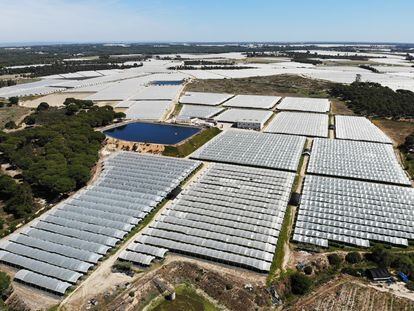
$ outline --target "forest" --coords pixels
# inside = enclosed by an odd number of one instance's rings
[[[382,86],[378,83],[364,82],[355,82],[349,85],[337,84],[333,85],[330,91],[330,95],[341,99],[347,102],[348,107],[358,114],[373,117],[381,117],[397,119],[405,119],[414,117],[414,92],[406,90],[399,90],[395,91],[387,87]]]
[[[9,163],[21,173],[21,182],[17,183],[14,179],[5,175],[0,175],[0,198],[5,204],[4,211],[18,218],[26,217],[34,211],[33,196],[43,198],[47,200],[53,200],[65,194],[84,186],[91,177],[91,171],[99,157],[99,151],[105,138],[104,134],[93,129],[113,123],[113,119],[125,117],[124,113],[115,113],[110,106],[101,107],[93,106],[91,102],[72,99],[66,99],[64,108],[51,108],[45,103],[40,104],[38,110],[29,116],[31,126],[24,129],[7,133],[0,131],[0,142],[1,162]]]

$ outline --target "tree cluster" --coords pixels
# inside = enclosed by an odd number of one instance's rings
[[[359,68],[365,69],[375,73],[380,73],[379,70],[378,70],[375,68],[371,66],[367,65],[359,65]]]
[[[389,88],[376,83],[366,82],[355,82],[349,85],[336,84],[331,88],[330,93],[331,96],[337,97],[347,102],[349,107],[356,113],[369,116],[390,117],[395,119],[406,118],[414,118],[414,92],[406,90],[400,90],[394,91]]]
[[[14,80],[8,79],[10,80],[0,80],[0,88],[4,87],[13,86],[17,84],[18,83]]]
[[[414,254],[410,253],[393,253],[388,249],[381,245],[375,245],[371,253],[367,254],[367,259],[368,259],[376,263],[380,267],[388,268],[390,267],[396,270],[396,271],[400,271],[404,273],[412,280],[414,280]]]
[[[69,103],[65,109],[50,109],[46,111],[38,111],[32,115],[36,124],[43,124],[42,126],[38,126],[11,133],[0,135],[0,150],[6,160],[21,169],[23,178],[35,191],[45,197],[51,198],[74,190],[84,185],[90,179],[90,171],[98,159],[98,152],[105,137],[101,132],[94,131],[93,127],[99,127],[108,125],[116,118],[116,114],[110,106],[101,107],[93,106],[86,110],[81,108],[76,114],[68,115],[67,111],[71,105],[78,105],[78,103]],[[59,116],[56,118],[47,118],[49,114]]]
[[[57,62],[52,64],[43,66],[35,66],[12,68],[0,68],[0,75],[20,74],[24,74],[28,77],[39,77],[43,76],[59,74],[72,73],[78,71],[95,71],[111,69],[125,69],[137,67],[142,66],[142,64],[137,62],[131,65],[121,65],[115,62],[108,63],[90,62],[86,63],[82,62]]]
[[[5,205],[3,209],[6,213],[12,214],[16,218],[21,218],[25,217],[30,214],[33,210],[34,203],[33,198],[32,192],[30,186],[26,183],[18,184],[14,179],[7,175],[0,174],[0,199],[4,201]]]

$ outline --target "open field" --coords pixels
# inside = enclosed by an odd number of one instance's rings
[[[385,119],[375,119],[371,121],[377,126],[396,142],[397,146],[403,144],[407,136],[414,133],[414,122],[397,121]]]
[[[332,311],[364,311],[385,310],[389,311],[406,310],[414,310],[414,301],[404,298],[399,298],[388,292],[379,291],[360,282],[352,278],[342,278],[327,283],[319,288],[314,292],[295,303],[289,310],[296,310],[294,311],[305,310]]]
[[[176,294],[176,298],[172,301],[167,300],[162,296],[157,299],[149,306],[144,310],[153,311],[178,311],[182,310],[195,311],[201,310],[210,311],[217,311],[220,309],[216,307],[209,301],[190,286],[185,284],[175,287]]]
[[[333,114],[340,115],[355,115],[355,114],[352,110],[348,108],[344,102],[339,100],[335,98],[332,98],[331,101],[331,111]]]
[[[56,107],[63,106],[63,102],[64,102],[66,98],[70,98],[83,99],[91,95],[91,93],[55,93],[53,94],[52,94],[37,98],[28,100],[22,102],[21,105],[28,108],[36,108],[40,103],[44,102],[48,103],[50,107]]]
[[[197,263],[193,260],[184,258],[163,265],[153,270],[142,273],[126,287],[119,287],[109,290],[106,298],[103,294],[95,297],[99,303],[97,307],[93,307],[89,310],[123,310],[128,311],[137,310],[141,310],[160,294],[152,280],[155,278],[160,278],[175,287],[184,284],[192,284],[196,290],[202,292],[204,297],[208,297],[208,301],[214,301],[215,305],[223,306],[229,310],[247,311],[254,310],[267,310],[270,306],[270,296],[260,278],[246,278],[243,273],[237,273],[229,274],[226,269],[220,270],[219,264],[213,270],[213,265],[209,264]],[[85,300],[82,305],[78,305],[76,310],[83,310],[88,305]],[[62,311],[75,310],[70,306],[63,306]],[[244,287],[247,283],[252,285],[251,291]],[[134,292],[134,297],[129,296],[129,292]],[[188,309],[177,309],[180,311]]]
[[[175,146],[166,146],[163,155],[167,156],[180,157],[185,157],[192,153],[221,132],[218,128],[213,127],[205,130],[191,138],[182,144]]]
[[[22,121],[23,118],[30,113],[31,108],[27,108],[18,106],[15,106],[11,107],[6,107],[0,108],[0,129],[4,128],[4,126],[7,122],[12,121],[16,122],[16,124]]]
[[[327,91],[332,83],[326,81],[309,79],[298,75],[291,75],[283,74],[274,76],[228,79],[195,80],[186,87],[186,91],[213,92],[221,93],[238,94],[272,95],[281,96],[293,95],[298,96],[323,97],[327,97]]]

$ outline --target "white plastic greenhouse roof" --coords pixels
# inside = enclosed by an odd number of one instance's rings
[[[183,104],[202,105],[216,106],[221,104],[234,96],[233,94],[217,93],[194,92],[186,92],[185,94],[181,96],[179,102]]]
[[[329,116],[326,114],[309,113],[297,112],[284,112],[277,113],[276,115],[266,128],[264,132],[271,133],[290,134],[306,136],[317,137],[328,137]]]
[[[278,110],[287,110],[298,111],[315,112],[324,113],[329,112],[330,108],[330,103],[329,99],[323,98],[313,98],[291,97],[285,97],[282,101],[277,107]]]
[[[177,117],[178,120],[187,120],[193,118],[203,118],[201,119],[209,118],[223,111],[225,109],[221,107],[194,105],[184,105],[181,110],[178,116]]]
[[[267,109],[272,109],[282,97],[276,96],[271,96],[251,95],[237,95],[223,104],[227,107],[240,108],[246,108]]]
[[[183,86],[180,85],[149,85],[141,89],[133,95],[130,99],[133,100],[168,100],[170,101],[178,97],[179,92]]]
[[[30,223],[29,227],[0,241],[0,262],[30,271],[20,273],[17,279],[26,284],[63,295],[70,284],[74,284],[94,266],[113,247],[118,243],[186,178],[201,164],[197,161],[187,160],[125,152],[120,152],[110,156],[105,160],[103,170],[94,184],[85,188]]]
[[[410,181],[398,161],[394,151],[392,145],[375,143],[343,140],[326,139],[316,138],[313,143],[312,151],[307,172],[321,175],[336,176],[390,183],[405,185],[411,185]]]
[[[306,137],[285,135],[260,133],[258,132],[239,130],[229,130],[217,136],[194,153],[191,157],[198,159],[216,162],[239,164],[244,165],[293,171],[297,170],[306,139]]]
[[[392,144],[391,139],[377,127],[366,118],[365,117],[345,116],[340,116],[335,116],[336,130],[336,137],[339,139],[356,140],[365,141],[369,141],[383,143]]]
[[[71,287],[71,284],[66,282],[60,281],[53,278],[49,277],[23,269],[24,270],[20,270],[15,274],[14,279],[19,281],[25,284],[40,288],[51,292],[56,294],[63,295],[66,293],[67,289]]]
[[[162,258],[168,250],[207,259],[262,272],[268,272],[270,268],[295,175],[294,173],[216,163],[212,165],[162,213],[150,227],[145,229],[140,237],[128,246],[128,251],[122,254],[120,258],[144,265],[148,265],[155,257]]]
[[[293,241],[313,244],[324,247],[328,247],[328,241],[333,241],[365,247],[370,247],[370,241],[390,243],[396,245],[408,246],[408,240],[414,239],[414,218],[413,214],[414,206],[414,188],[335,178],[307,175],[305,180],[303,193],[294,232]]]
[[[169,111],[173,103],[169,101],[147,100],[145,101],[129,101],[130,106],[125,112],[127,119],[154,120],[158,121],[162,119],[165,114]]]
[[[262,125],[272,116],[273,112],[264,110],[252,109],[228,109],[217,116],[213,118],[219,122],[227,122],[231,123],[242,122],[256,122],[262,124]]]

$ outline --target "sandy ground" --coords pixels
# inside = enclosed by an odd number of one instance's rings
[[[51,308],[59,303],[61,298],[59,296],[47,293],[47,292],[36,289],[17,282],[12,282],[13,289],[13,293],[9,298],[15,298],[11,296],[15,296],[23,299],[21,300],[29,307],[34,310],[39,310]],[[20,270],[9,266],[8,265],[0,264],[0,271],[5,272],[12,277]]]
[[[66,98],[70,98],[83,99],[89,96],[94,93],[65,93],[59,92],[61,93],[56,93],[47,95],[42,97],[31,100],[23,101],[20,104],[21,106],[31,108],[37,108],[38,105],[42,102],[46,102],[52,107],[57,107],[62,106]]]

